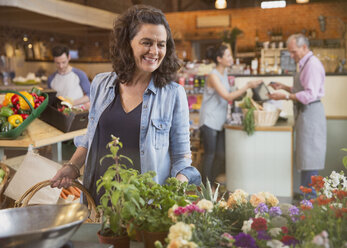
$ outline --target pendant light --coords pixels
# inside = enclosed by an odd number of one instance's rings
[[[296,0],[296,3],[300,4],[307,3],[310,1],[308,0]]]
[[[227,7],[227,3],[226,0],[216,0],[215,3],[215,8],[218,9],[225,9]]]

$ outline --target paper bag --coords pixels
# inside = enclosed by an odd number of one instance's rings
[[[4,193],[7,196],[15,200],[17,200],[30,188],[36,184],[43,181],[51,179],[61,167],[61,165],[37,154],[32,151],[28,151],[22,163],[15,174]],[[56,204],[60,195],[61,189],[55,188],[51,188],[50,185],[39,190],[33,197],[28,204]]]

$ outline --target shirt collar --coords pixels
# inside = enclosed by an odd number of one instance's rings
[[[299,61],[299,68],[302,68],[306,62],[309,58],[310,57],[314,54],[312,53],[314,52],[310,51]]]
[[[110,88],[111,88],[115,87],[114,82],[117,77],[116,73],[114,72],[112,72],[108,78],[107,81],[107,87]],[[146,92],[151,91],[155,94],[157,93],[157,89],[154,84],[153,77],[153,75],[148,86],[147,87]]]
[[[146,92],[151,91],[155,94],[157,93],[157,89],[154,84],[153,75],[148,86],[146,90]]]
[[[115,72],[112,72],[107,79],[107,86],[105,87],[110,88],[114,88],[115,86],[114,81],[115,83],[115,78],[116,80],[117,76]]]

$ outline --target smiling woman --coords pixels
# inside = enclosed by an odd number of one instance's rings
[[[143,173],[149,171],[156,171],[154,180],[162,185],[168,177],[175,177],[182,181],[189,181],[189,183],[200,184],[201,180],[200,174],[191,164],[190,140],[189,135],[189,113],[187,99],[184,88],[173,81],[179,66],[171,31],[164,15],[161,11],[152,7],[140,5],[135,5],[129,9],[115,21],[111,45],[111,59],[114,72],[98,74],[92,82],[90,97],[91,103],[87,135],[75,138],[77,149],[67,165],[60,170],[52,180],[52,187],[68,187],[78,175],[74,169],[75,167],[79,168],[85,163],[83,183],[98,204],[102,192],[96,193],[96,182],[115,161],[104,159],[100,167],[98,162],[107,153],[106,144],[110,142],[111,134],[121,139],[123,144],[122,154],[132,159],[133,163],[128,162],[127,167],[136,169]]]

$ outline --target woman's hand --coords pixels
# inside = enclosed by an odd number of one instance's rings
[[[66,165],[61,168],[61,170],[60,168],[54,177],[50,180],[51,182],[51,187],[56,187],[60,188],[62,187],[67,188],[71,186],[73,180],[75,180],[79,175],[75,169],[68,165]]]
[[[255,88],[260,85],[263,81],[261,80],[257,80],[255,81],[251,81],[247,83],[248,88]]]
[[[188,182],[189,181],[187,177],[182,174],[178,174],[176,177],[176,179],[177,179],[182,182]]]

